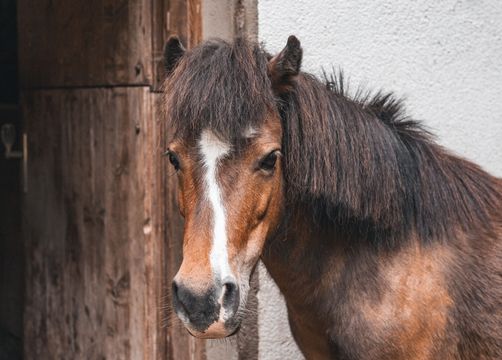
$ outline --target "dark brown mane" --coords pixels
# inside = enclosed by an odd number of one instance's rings
[[[420,239],[428,240],[445,235],[459,227],[469,231],[490,222],[490,218],[502,203],[496,180],[477,166],[451,154],[433,141],[432,137],[420,124],[406,115],[401,102],[391,94],[379,93],[372,95],[360,91],[352,98],[347,95],[342,76],[332,76],[323,83],[310,74],[301,73],[291,92],[282,99],[281,108],[284,130],[285,175],[288,182],[288,190],[293,202],[310,204],[318,218],[331,220],[351,231],[356,231],[358,236],[365,235],[378,241],[395,241],[409,231],[415,231]]]
[[[209,128],[225,139],[235,142],[247,127],[259,124],[273,106],[277,106],[281,115],[283,128],[284,175],[287,184],[286,193],[291,204],[309,207],[316,221],[333,224],[340,229],[357,232],[356,236],[391,245],[410,231],[425,241],[444,236],[461,226],[465,231],[490,222],[490,218],[502,202],[496,180],[477,166],[451,154],[435,143],[429,134],[419,123],[406,116],[401,101],[391,94],[370,95],[360,92],[354,97],[348,96],[342,77],[332,75],[323,82],[310,74],[300,73],[290,91],[279,99],[274,98],[267,72],[268,54],[257,45],[238,38],[234,43],[214,40],[192,50],[182,59],[173,74],[166,83],[166,108],[176,136],[198,135],[202,129]]]

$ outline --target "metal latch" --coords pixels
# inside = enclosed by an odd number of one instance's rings
[[[5,159],[21,159],[22,161],[23,192],[24,190],[25,194],[28,190],[28,147],[27,134],[23,132],[22,139],[22,151],[16,151],[12,150],[16,137],[16,131],[14,125],[10,123],[6,123],[1,128],[1,139],[3,144],[5,148]]]

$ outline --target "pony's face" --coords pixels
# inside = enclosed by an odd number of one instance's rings
[[[233,140],[226,139],[208,127],[180,135],[170,143],[168,151],[169,159],[177,174],[179,187],[178,199],[180,212],[184,218],[183,260],[181,266],[172,283],[173,309],[192,335],[203,338],[219,338],[231,335],[238,329],[246,304],[250,277],[266,242],[278,228],[283,206],[282,128],[279,113],[275,106],[270,106],[263,117],[233,135]],[[267,73],[270,79],[262,83],[270,83],[269,93],[284,85],[273,80],[283,81],[291,75],[290,59],[284,57],[284,51],[268,61]],[[181,100],[199,97],[192,91],[191,82],[176,85],[179,74],[201,74],[200,69],[189,69],[189,61],[182,63],[170,83],[170,91],[184,93],[182,99],[169,103],[171,107],[179,106]],[[184,52],[177,39],[172,39],[166,46],[167,71],[173,71],[178,57],[182,57]],[[298,42],[294,37],[286,50],[302,57]],[[230,104],[239,103],[238,92],[228,91],[236,99],[225,99]],[[286,66],[289,73],[281,75],[279,70]],[[233,83],[232,78],[225,83]]]
[[[190,143],[178,139],[170,143],[169,158],[177,173],[179,184],[179,209],[185,219],[183,247],[183,262],[173,282],[173,299],[176,312],[192,334],[199,337],[211,338],[228,336],[238,328],[248,294],[250,276],[267,238],[277,227],[279,221],[283,196],[281,158],[281,128],[279,118],[272,116],[258,129],[249,128],[243,136],[245,144],[237,152],[228,141],[220,139],[209,130],[203,130],[199,138]]]

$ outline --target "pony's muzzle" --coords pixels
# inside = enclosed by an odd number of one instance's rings
[[[238,284],[232,278],[226,278],[222,286],[216,284],[205,291],[195,290],[184,284],[182,281],[174,280],[172,284],[172,296],[174,308],[177,315],[182,321],[192,335],[202,338],[219,338],[228,336],[234,333],[239,324],[236,318],[240,300]]]

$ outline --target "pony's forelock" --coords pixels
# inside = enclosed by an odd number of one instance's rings
[[[250,42],[243,38],[239,38],[231,43],[221,40],[211,40],[187,52],[179,62],[174,72],[166,81],[164,85],[164,108],[174,136],[179,137],[198,136],[203,129],[210,129],[214,134],[227,141],[233,142],[244,133],[248,127],[258,127],[265,118],[269,110],[274,107],[274,99],[267,73],[267,53],[257,44]]]

